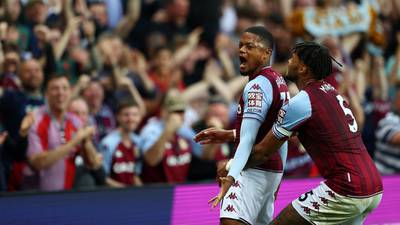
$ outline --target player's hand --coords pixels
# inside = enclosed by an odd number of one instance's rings
[[[229,141],[233,141],[234,139],[233,131],[231,130],[226,130],[214,127],[213,127],[206,129],[198,133],[194,138],[195,141],[203,145],[208,144],[220,144]]]
[[[227,176],[228,172],[226,169],[226,167],[228,160],[222,160],[217,163],[217,172],[216,181],[219,185],[221,188],[221,182],[220,178],[225,177]]]
[[[233,183],[234,181],[233,177],[229,176],[225,177],[221,177],[220,180],[221,185],[219,194],[208,201],[208,204],[212,203],[212,208],[215,208],[218,204],[224,197],[229,189]]]

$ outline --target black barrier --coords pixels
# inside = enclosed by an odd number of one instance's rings
[[[149,224],[153,225],[169,224],[171,220],[172,201],[173,193],[173,187],[152,187],[120,189],[107,189],[83,192],[69,192],[21,194],[13,195],[7,195],[0,197],[0,225],[118,225]]]

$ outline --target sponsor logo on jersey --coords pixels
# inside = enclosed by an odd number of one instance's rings
[[[191,153],[187,152],[185,153],[177,156],[175,155],[168,156],[166,160],[167,165],[171,167],[180,166],[188,164],[191,162]]]
[[[114,173],[118,174],[123,173],[134,173],[135,163],[131,162],[121,162],[119,163],[114,163],[113,168]]]
[[[249,92],[247,98],[248,96],[247,105],[250,108],[257,108],[261,109],[262,108],[263,94],[262,92]]]
[[[253,85],[250,89],[256,90],[260,90],[260,88],[259,84],[255,83],[257,84],[253,84]]]

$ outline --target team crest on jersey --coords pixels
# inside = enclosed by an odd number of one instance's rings
[[[115,151],[115,157],[117,158],[121,158],[123,155],[121,151],[120,150],[116,150],[118,151]]]
[[[181,138],[179,138],[178,141],[179,148],[183,150],[188,148],[188,143],[186,142],[187,141]]]
[[[248,99],[247,106],[250,108],[262,108],[263,94],[262,92],[249,92],[248,95]]]
[[[237,114],[241,114],[241,110],[242,110],[240,103],[239,105],[238,103]]]
[[[285,118],[286,111],[282,109],[280,109],[278,113],[277,122],[278,124],[282,124],[283,122],[284,116]]]

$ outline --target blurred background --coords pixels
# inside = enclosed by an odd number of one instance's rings
[[[399,201],[400,163],[400,0],[133,0],[0,0],[0,200],[0,224],[218,224],[218,209],[210,212],[206,203],[218,190],[214,181],[218,162],[232,157],[232,144],[201,146],[193,142],[194,135],[201,130],[210,127],[231,129],[236,116],[237,101],[248,78],[239,75],[238,41],[243,30],[252,25],[265,25],[276,39],[271,65],[283,75],[293,46],[300,41],[316,41],[327,46],[335,59],[341,63],[326,80],[344,96],[353,112],[367,149],[384,178],[385,190],[382,204],[365,224],[399,224],[400,218],[395,212],[395,203]],[[289,202],[321,181],[318,170],[298,140],[292,137],[289,141],[289,150],[283,184],[278,195],[276,213]],[[288,82],[292,97],[298,92],[296,86]]]

